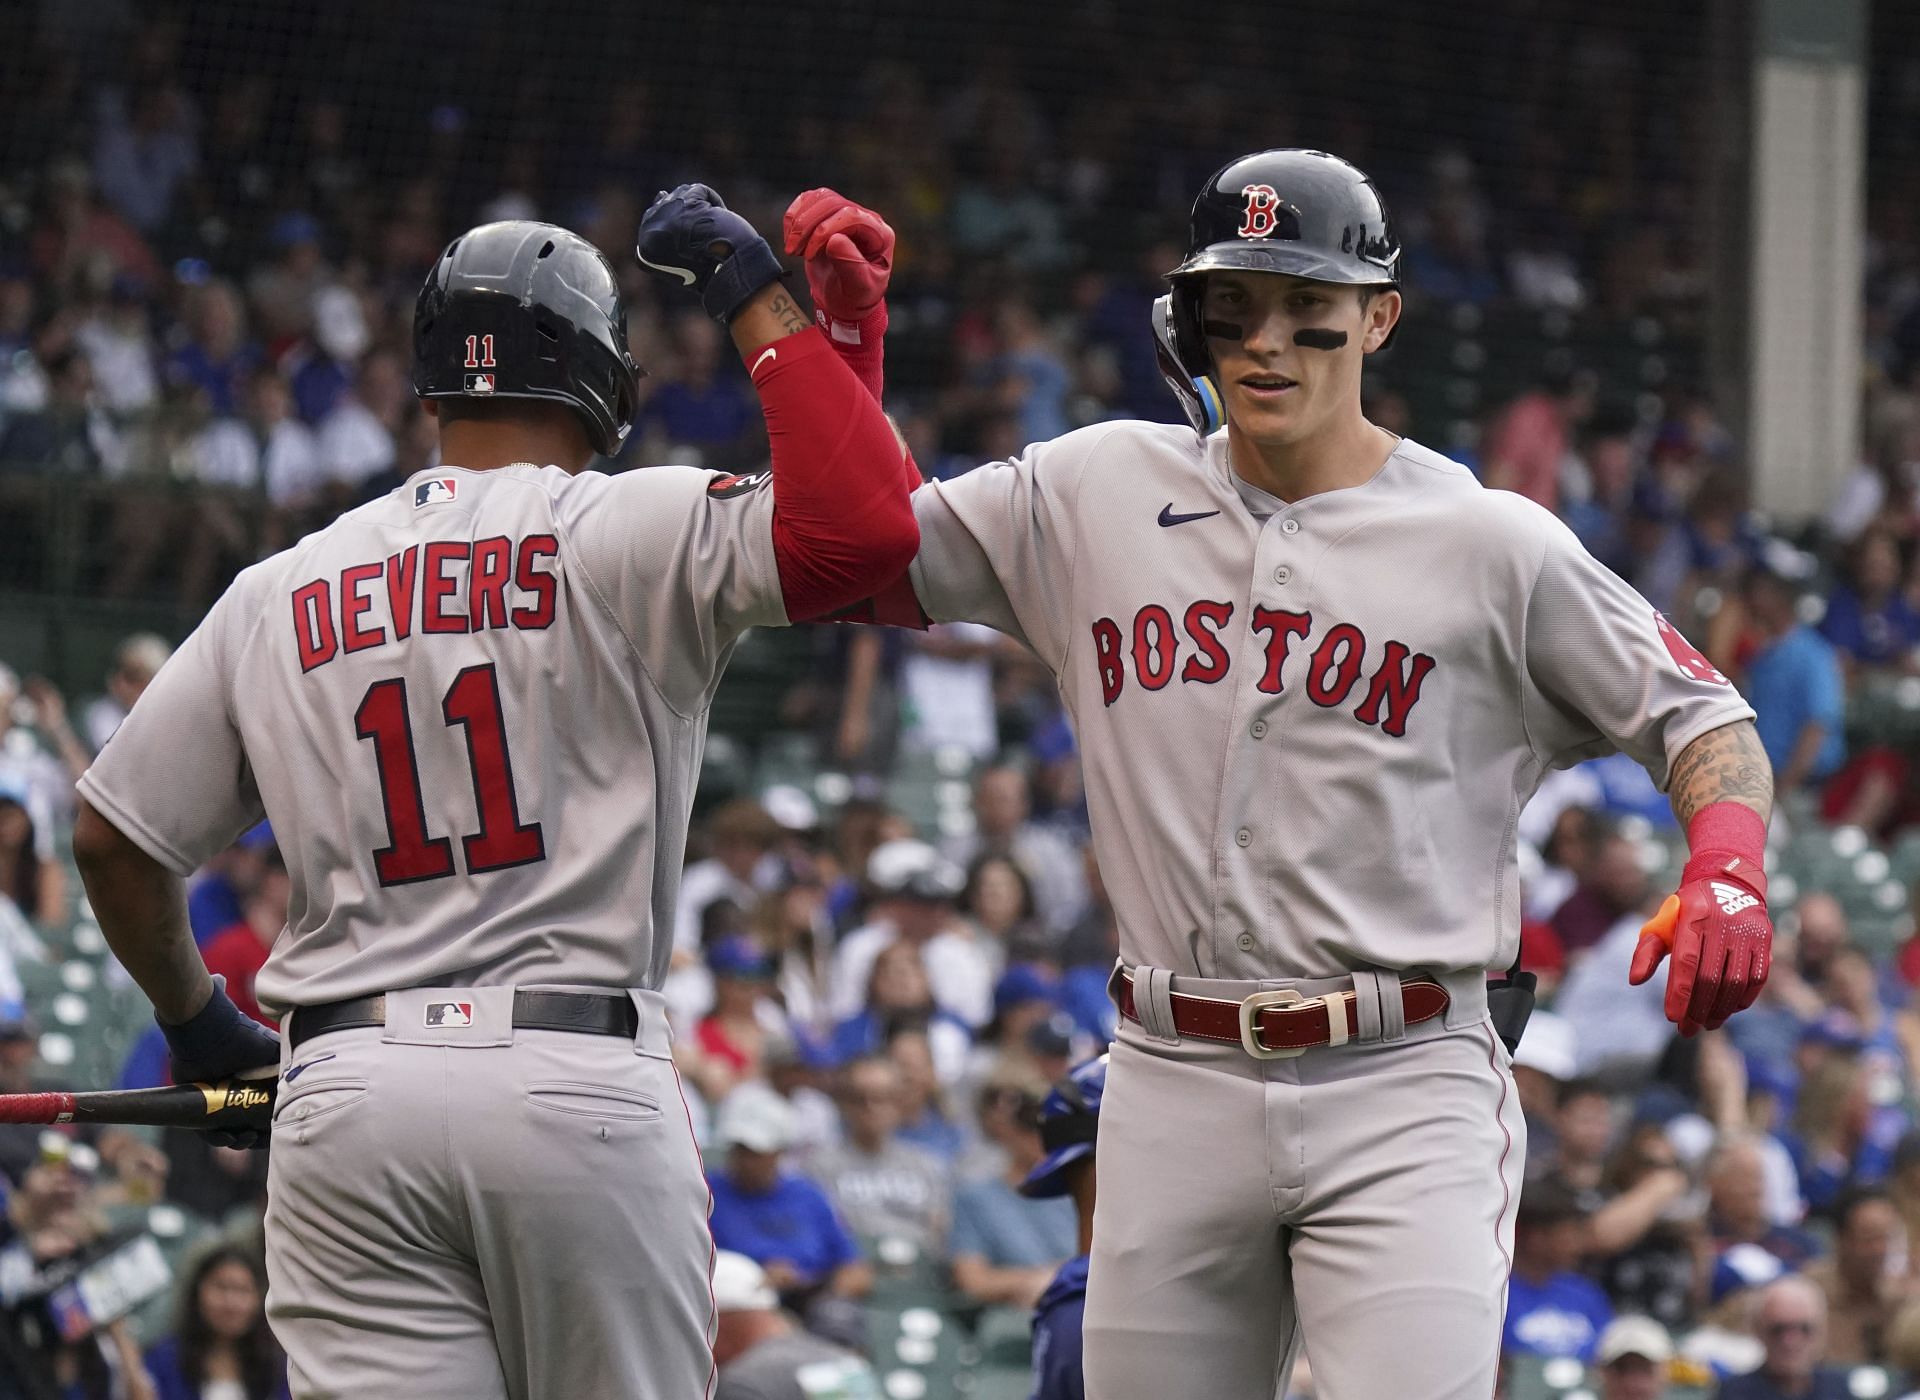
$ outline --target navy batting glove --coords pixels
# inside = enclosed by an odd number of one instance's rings
[[[759,291],[783,276],[783,268],[767,241],[740,215],[728,209],[716,191],[702,184],[686,184],[658,195],[641,220],[636,245],[636,258],[664,281],[686,286],[698,292],[709,315],[725,324]]]
[[[278,1069],[281,1045],[277,1033],[242,1013],[225,990],[225,976],[214,976],[214,994],[200,1011],[179,1026],[158,1022],[169,1046],[175,1083],[213,1082],[236,1076],[259,1077],[259,1071]],[[207,1138],[218,1145],[245,1148],[264,1146],[267,1134],[250,1130],[208,1130]]]

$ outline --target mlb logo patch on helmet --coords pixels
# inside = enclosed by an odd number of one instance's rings
[[[419,509],[431,505],[454,502],[457,492],[457,480],[450,478],[438,478],[421,482],[416,487],[414,497],[414,508]]]
[[[494,394],[496,387],[496,376],[491,373],[470,373],[465,376],[464,389],[466,394],[484,396]]]

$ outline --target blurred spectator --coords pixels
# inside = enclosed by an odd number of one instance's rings
[[[106,694],[95,699],[82,712],[84,736],[96,754],[114,734],[146,687],[171,655],[171,647],[158,635],[142,632],[126,637],[116,650],[114,664],[106,679]]]
[[[1065,1197],[1035,1198],[1022,1195],[1018,1187],[1046,1155],[1037,1125],[1045,1082],[1004,1079],[988,1083],[981,1091],[977,1110],[982,1133],[1002,1153],[1005,1165],[998,1173],[963,1181],[955,1191],[951,1254],[955,1289],[976,1303],[1032,1309],[1062,1263],[1077,1253],[1077,1217],[1072,1201]]]
[[[949,839],[942,849],[948,858],[966,868],[986,855],[1004,855],[1017,863],[1031,884],[1038,913],[1049,929],[1063,932],[1074,925],[1086,908],[1088,897],[1083,870],[1070,839],[1057,828],[1032,818],[1031,793],[1027,774],[1018,767],[1004,765],[983,769],[976,778],[974,806],[975,830],[966,836]]]
[[[53,926],[65,918],[64,876],[53,852],[53,823],[49,813],[19,776],[0,767],[0,898],[29,919]]]
[[[157,287],[162,275],[161,265],[131,225],[95,199],[92,179],[84,163],[61,159],[49,169],[47,210],[29,240],[31,261],[38,272],[57,288],[73,287],[89,269],[101,267],[129,276],[142,286]]]
[[[919,1258],[943,1258],[951,1210],[950,1168],[937,1157],[898,1138],[905,1088],[899,1067],[883,1056],[866,1056],[849,1063],[841,1073],[839,1099],[843,1129],[841,1144],[814,1153],[808,1170],[825,1186],[841,1217],[858,1238],[869,1243],[903,1240]]]
[[[1601,1077],[1609,1083],[1637,1083],[1652,1073],[1676,1035],[1664,1012],[1664,985],[1658,977],[1635,988],[1626,982],[1642,918],[1652,910],[1645,905],[1621,916],[1604,937],[1571,966],[1554,1001],[1554,1008],[1573,1027],[1576,1052],[1576,1072],[1583,1077]],[[1616,864],[1617,892],[1624,891],[1635,877]],[[1648,889],[1643,871],[1637,877],[1643,890]]]
[[[314,505],[325,482],[314,433],[296,417],[290,388],[275,370],[261,366],[246,374],[243,417],[217,419],[199,437],[194,452],[195,471],[202,483],[258,494],[278,510],[294,516]],[[278,533],[265,542],[265,547],[279,549],[285,538]]]
[[[148,1348],[145,1360],[159,1400],[272,1400],[289,1395],[285,1360],[269,1329],[264,1311],[266,1282],[262,1265],[252,1253],[237,1246],[225,1245],[208,1250],[185,1276],[180,1287],[177,1314],[172,1333]]]
[[[1482,451],[1482,480],[1487,487],[1516,491],[1552,511],[1558,503],[1562,470],[1568,456],[1573,432],[1590,407],[1592,388],[1590,378],[1556,364],[1545,371],[1536,387],[1516,398],[1498,414],[1488,428]]]
[[[189,922],[197,943],[203,947],[217,934],[245,919],[245,903],[259,883],[270,859],[277,857],[272,829],[263,821],[243,834],[234,844],[208,861],[190,882],[187,893]]]
[[[1765,1161],[1755,1144],[1741,1137],[1721,1142],[1708,1160],[1705,1173],[1709,1194],[1709,1225],[1717,1262],[1741,1247],[1756,1247],[1788,1269],[1800,1269],[1820,1252],[1817,1241],[1805,1231],[1775,1222],[1768,1209]]]
[[[228,994],[246,1015],[278,1029],[278,1020],[265,1014],[255,997],[255,981],[277,939],[286,928],[292,885],[278,850],[268,852],[259,879],[243,902],[243,919],[213,936],[201,950],[209,972],[225,977]]]
[[[873,894],[869,923],[847,934],[836,949],[831,976],[831,1008],[841,1019],[859,1013],[874,959],[896,940],[919,947],[936,1001],[970,1027],[982,1025],[990,1018],[995,967],[999,954],[957,919],[954,903],[965,885],[962,871],[923,842],[898,839],[876,848],[867,862],[867,883]]]
[[[1553,1177],[1541,1177],[1525,1184],[1515,1222],[1513,1262],[1504,1335],[1504,1351],[1546,1357],[1570,1357],[1589,1364],[1594,1358],[1599,1337],[1612,1318],[1612,1307],[1598,1286],[1576,1270],[1586,1244],[1592,1201]]]
[[[906,748],[927,752],[958,748],[975,761],[991,759],[999,750],[1000,740],[994,693],[993,661],[1009,644],[1001,634],[980,624],[960,622],[937,625],[910,636],[900,662],[898,680],[902,708],[901,741]]]
[[[119,470],[125,460],[119,436],[95,396],[93,366],[84,352],[72,347],[49,357],[44,364],[49,383],[49,397],[43,408],[9,416],[0,432],[0,474],[11,472],[82,478]]]
[[[96,300],[74,331],[74,341],[94,370],[95,390],[101,407],[122,423],[154,409],[160,396],[159,357],[145,301],[145,288],[124,273],[113,278],[105,295]]]
[[[1513,1056],[1512,1073],[1528,1129],[1528,1162],[1551,1163],[1557,1152],[1556,1122],[1563,1088],[1576,1078],[1576,1042],[1574,1030],[1565,1018],[1552,1010],[1536,1010],[1531,1016]]]
[[[1636,1125],[1613,1156],[1600,1183],[1604,1201],[1593,1217],[1590,1244],[1599,1261],[1598,1275],[1612,1304],[1623,1311],[1642,1314],[1673,1329],[1684,1328],[1693,1313],[1696,1260],[1704,1240],[1704,1194],[1696,1192],[1675,1148],[1659,1123]]]
[[[1757,1313],[1757,1329],[1766,1357],[1757,1371],[1724,1381],[1716,1393],[1716,1400],[1848,1400],[1851,1394],[1844,1370],[1820,1364],[1825,1351],[1827,1321],[1825,1299],[1819,1288],[1804,1278],[1789,1276],[1769,1285],[1761,1297]]]
[[[903,939],[885,948],[874,958],[863,1008],[835,1024],[829,1049],[833,1059],[842,1062],[881,1051],[898,1031],[911,1028],[924,1034],[940,1083],[955,1082],[965,1070],[973,1039],[971,1029],[953,1013],[936,1004],[921,947]]]
[[[1740,690],[1755,710],[1758,732],[1774,772],[1776,790],[1784,794],[1832,775],[1844,760],[1844,686],[1837,656],[1831,644],[1800,621],[1796,608],[1799,588],[1789,579],[1765,569],[1755,569],[1745,589],[1748,609],[1760,647],[1750,660]]]
[[[1635,914],[1646,904],[1650,891],[1647,873],[1640,864],[1634,842],[1615,828],[1596,822],[1590,831],[1582,875],[1575,889],[1548,921],[1569,954],[1591,948],[1624,919]]]
[[[709,856],[687,866],[682,875],[674,916],[674,967],[664,991],[677,1018],[690,1023],[711,1008],[712,984],[703,962],[706,942],[730,932],[744,932],[746,915],[758,902],[761,884],[773,878],[772,854],[781,838],[781,828],[757,801],[741,797],[717,807],[705,824]]]
[[[38,1032],[29,1012],[22,1003],[0,1007],[0,1093],[26,1093],[32,1090],[32,1070],[37,1054]],[[31,1125],[0,1124],[0,1206],[4,1206],[7,1184],[18,1186],[39,1156],[40,1129]]]
[[[1018,863],[1006,856],[988,854],[976,860],[968,873],[960,901],[961,912],[973,922],[980,934],[1012,961],[1036,960],[1048,957],[1056,940],[1036,922],[1037,908],[1032,883]]]
[[[921,1147],[947,1162],[957,1161],[969,1146],[969,1134],[948,1108],[943,1095],[927,1030],[902,1026],[889,1034],[885,1054],[901,1069],[903,1097],[901,1139]]]
[[[691,452],[691,464],[744,471],[764,455],[757,447],[763,433],[762,417],[750,388],[730,355],[723,355],[722,330],[701,311],[682,311],[673,322],[674,369],[651,388],[629,441],[652,441],[662,456]],[[623,459],[638,458],[637,449],[622,454]]]
[[[1891,1265],[1901,1223],[1891,1201],[1881,1189],[1865,1188],[1846,1193],[1834,1210],[1836,1230],[1833,1255],[1812,1264],[1805,1274],[1826,1296],[1829,1339],[1822,1359],[1850,1365],[1886,1362],[1889,1327],[1905,1293]]]
[[[1663,1400],[1668,1392],[1668,1368],[1676,1353],[1668,1330],[1652,1317],[1625,1315],[1615,1318],[1600,1335],[1593,1362],[1599,1379],[1599,1400]]]
[[[870,1289],[872,1272],[822,1188],[812,1179],[783,1169],[782,1154],[793,1144],[793,1109],[768,1086],[751,1082],[737,1086],[721,1105],[715,1128],[719,1146],[725,1153],[724,1166],[707,1174],[712,1198],[711,1227],[716,1247],[744,1253],[764,1267],[769,1281],[789,1306],[805,1307],[824,1294],[857,1299]]]
[[[398,457],[398,439],[414,399],[401,361],[388,350],[374,350],[361,361],[352,389],[319,423],[317,449],[324,473],[333,484],[355,491],[371,479],[392,469]]]
[[[307,213],[296,211],[279,215],[268,232],[275,259],[258,267],[247,282],[247,296],[255,314],[262,338],[271,347],[283,347],[308,333],[312,327],[315,297],[332,279],[321,245],[322,231],[319,222]]]
[[[743,934],[729,934],[715,941],[707,950],[707,963],[713,979],[714,1007],[698,1024],[693,1037],[694,1056],[685,1064],[686,1071],[710,1102],[721,1101],[736,1083],[761,1077],[762,1057],[769,1029],[779,1029],[784,1019],[772,995],[775,964],[754,938]]]
[[[880,1394],[878,1382],[866,1360],[803,1330],[781,1309],[779,1297],[759,1264],[741,1253],[720,1249],[713,1258],[712,1285],[716,1323],[713,1347],[718,1384],[712,1400],[816,1400],[820,1397],[845,1396],[851,1400]]]
[[[1920,610],[1902,592],[1901,562],[1897,542],[1889,529],[1871,527],[1855,540],[1848,555],[1848,577],[1829,593],[1819,632],[1840,651],[1843,663],[1856,679],[1860,671],[1912,668],[1920,664]]]
[[[167,220],[176,190],[197,166],[197,115],[183,91],[169,83],[156,82],[135,91],[129,97],[116,89],[101,93],[93,162],[101,194],[137,228],[151,235]]]
[[[1554,1153],[1550,1166],[1543,1162],[1541,1167],[1577,1191],[1592,1191],[1600,1186],[1613,1133],[1612,1097],[1597,1081],[1575,1080],[1560,1086],[1554,1113],[1553,1128]],[[1536,1159],[1529,1145],[1529,1166]]]
[[[247,337],[243,302],[231,284],[212,280],[192,289],[185,304],[188,339],[169,356],[166,372],[171,383],[202,391],[216,418],[236,418],[242,411],[247,378],[260,363],[259,350]]]

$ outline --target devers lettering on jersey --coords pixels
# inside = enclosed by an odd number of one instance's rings
[[[1231,654],[1220,638],[1236,611],[1229,601],[1198,600],[1186,607],[1181,625],[1191,646],[1184,656],[1171,611],[1158,603],[1140,608],[1132,622],[1130,647],[1119,624],[1105,616],[1091,624],[1104,703],[1113,706],[1125,689],[1129,659],[1135,682],[1146,691],[1159,691],[1177,676],[1182,683],[1218,684],[1231,670]],[[1388,640],[1353,713],[1357,720],[1395,737],[1404,737],[1411,713],[1436,660],[1398,640]],[[1364,670],[1368,641],[1359,627],[1339,621],[1325,627],[1306,660],[1302,682],[1308,698],[1321,708],[1338,708],[1354,693]],[[1252,630],[1266,634],[1264,668],[1254,685],[1263,694],[1284,694],[1293,675],[1287,668],[1295,642],[1312,638],[1315,624],[1313,613],[1255,606],[1250,617]]]
[[[406,640],[415,633],[462,634],[490,629],[543,630],[554,622],[559,584],[558,541],[552,534],[533,534],[517,541],[501,535],[473,541],[437,540],[411,546],[383,560],[348,566],[335,578],[316,578],[291,594],[294,633],[303,672],[309,672],[339,656]]]

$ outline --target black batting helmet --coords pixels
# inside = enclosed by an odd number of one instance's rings
[[[413,388],[422,399],[532,398],[567,403],[581,415],[596,449],[607,457],[617,452],[633,424],[641,368],[628,351],[626,318],[614,270],[590,242],[559,226],[529,221],[507,221],[482,225],[453,240],[438,259],[418,298],[414,324]]]
[[[1368,176],[1348,162],[1324,152],[1287,148],[1254,153],[1231,162],[1209,178],[1192,207],[1187,258],[1168,274],[1173,290],[1155,306],[1154,328],[1163,373],[1200,433],[1218,428],[1221,418],[1202,326],[1201,306],[1205,272],[1228,269],[1285,274],[1321,282],[1366,286],[1396,287],[1400,247],[1385,201]]]

